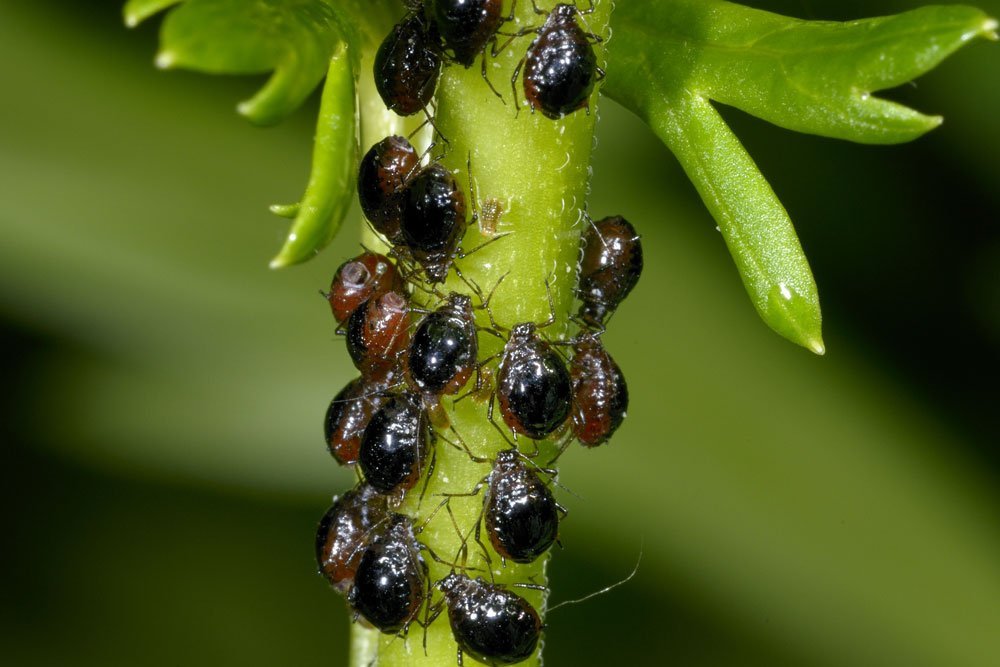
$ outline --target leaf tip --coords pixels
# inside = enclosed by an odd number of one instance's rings
[[[139,16],[126,10],[123,17],[124,23],[127,28],[135,28],[140,23],[141,19]]]
[[[826,349],[822,336],[822,318],[814,285],[810,281],[810,285],[795,289],[782,282],[775,285],[767,296],[764,304],[758,304],[758,311],[765,321],[773,330],[792,342],[805,348],[819,356],[825,355]]]
[[[269,207],[270,212],[280,217],[288,219],[293,219],[297,216],[300,209],[300,203],[293,203],[291,204],[274,204]]]
[[[159,69],[165,70],[173,67],[176,62],[176,57],[171,51],[161,51],[155,58],[155,66]]]
[[[308,250],[302,247],[302,240],[293,225],[293,230],[288,235],[284,244],[277,255],[269,262],[269,268],[273,270],[282,269],[304,262],[312,256],[315,252],[309,253]]]
[[[978,35],[990,41],[998,41],[998,35],[997,30],[1000,25],[996,19],[990,17],[984,20],[979,32]]]
[[[246,100],[239,102],[236,106],[237,113],[249,119],[253,119],[254,113],[254,107],[253,100]]]
[[[825,344],[821,338],[815,338],[807,341],[805,347],[818,356],[824,356],[826,352]]]

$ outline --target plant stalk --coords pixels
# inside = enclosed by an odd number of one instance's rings
[[[461,182],[471,215],[491,202],[503,208],[495,229],[497,239],[477,221],[470,225],[462,244],[463,251],[481,248],[456,262],[463,275],[485,294],[493,293],[489,306],[496,323],[507,328],[521,322],[545,322],[553,312],[556,321],[541,331],[551,340],[564,339],[574,297],[580,236],[588,224],[585,214],[598,95],[592,95],[590,113],[580,110],[556,122],[528,109],[519,79],[516,91],[521,111],[515,109],[510,79],[534,35],[518,38],[496,58],[487,55],[487,73],[505,100],[501,101],[483,80],[478,62],[468,70],[458,65],[446,66],[437,89],[435,123],[448,142],[438,139],[433,153]],[[468,574],[504,584],[525,583],[546,584],[547,555],[528,565],[501,562],[483,531],[481,540],[489,553],[489,567],[481,547],[470,537],[481,518],[483,492],[473,497],[450,500],[454,524],[446,511],[439,511],[417,538],[444,559],[455,561],[466,543]],[[414,623],[407,639],[378,635],[376,654],[371,654],[372,631],[354,630],[351,665],[373,662],[386,667],[409,665],[455,665],[457,648],[444,610],[425,632]],[[414,517],[414,525],[422,525],[442,502],[442,493],[469,493],[490,472],[490,464],[478,462],[438,438],[435,471],[421,502],[418,484],[398,510]],[[490,389],[456,403],[452,397],[441,402],[451,426],[478,457],[490,458],[511,444],[487,418]],[[362,97],[362,153],[388,133],[402,133],[413,124],[378,116],[371,104],[370,58],[365,60],[359,87]],[[611,8],[610,0],[596,0],[594,12],[580,17],[584,30],[606,37]],[[544,17],[535,14],[529,1],[518,2],[516,25],[505,24],[505,33],[543,24]],[[491,334],[480,334],[480,359],[500,352],[503,343]],[[539,591],[515,588],[516,593],[528,599],[543,618],[547,596]],[[542,442],[533,460],[544,468],[557,451],[554,441]],[[433,582],[449,574],[450,567],[426,558]],[[442,291],[471,292],[466,283],[451,274]],[[520,451],[531,454],[536,450],[532,440],[519,439]],[[479,326],[491,326],[486,311],[478,311]],[[497,408],[493,420],[510,437]],[[541,643],[537,654],[523,665],[540,664]],[[599,63],[605,63],[603,44],[596,45]],[[498,364],[494,361],[483,370],[487,380]],[[438,433],[452,440],[456,437],[450,430],[438,428]],[[441,600],[440,592],[434,592],[434,605]],[[366,232],[365,245],[375,240]],[[539,3],[548,10],[555,3]]]

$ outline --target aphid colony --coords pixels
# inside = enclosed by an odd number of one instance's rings
[[[592,222],[583,235],[577,290],[581,304],[574,319],[581,331],[570,340],[549,340],[543,330],[553,321],[499,324],[478,288],[466,281],[475,297],[438,290],[451,271],[465,282],[454,261],[469,255],[459,246],[469,224],[466,197],[452,173],[432,159],[427,166],[407,139],[392,135],[374,145],[360,161],[358,195],[367,222],[393,247],[388,256],[367,251],[338,267],[326,297],[359,375],[331,400],[325,419],[326,447],[340,464],[354,467],[362,482],[336,499],[321,521],[315,541],[319,569],[335,590],[345,595],[356,619],[389,635],[404,636],[413,622],[425,627],[446,611],[457,644],[459,665],[464,654],[490,666],[523,662],[536,652],[543,625],[536,609],[509,586],[469,575],[467,540],[473,538],[491,567],[484,537],[503,562],[530,563],[546,554],[556,540],[564,511],[552,494],[555,472],[535,463],[539,448],[520,450],[518,438],[560,440],[560,455],[574,438],[589,448],[606,443],[623,421],[629,400],[624,375],[600,342],[608,320],[635,285],[642,270],[642,246],[631,224],[619,216]],[[406,115],[428,107],[443,62],[470,66],[487,51],[497,54],[501,26],[513,17],[501,15],[502,0],[431,0],[412,4],[410,14],[393,29],[376,55],[374,79],[388,108]],[[553,119],[586,106],[598,72],[591,43],[597,39],[580,30],[576,6],[561,4],[549,12],[543,25],[507,35],[536,35],[513,79],[524,69],[524,92],[530,106]],[[482,510],[474,526],[455,527],[463,546],[458,554],[437,554],[419,539],[430,518],[419,524],[397,510],[408,493],[425,494],[441,440],[489,469],[475,488],[437,495],[438,510],[458,496],[481,497]],[[474,455],[451,426],[439,402],[465,389],[511,446],[488,459]],[[480,333],[503,340],[501,353],[480,360]],[[432,582],[426,557],[447,566],[451,574]],[[431,307],[411,305],[411,297],[420,294]],[[476,310],[488,314],[489,326],[476,323]],[[504,426],[493,419],[497,409]]]
[[[534,0],[530,0],[536,14],[546,17],[542,25],[507,33],[500,31],[504,24],[513,20],[517,0],[511,0],[510,15],[502,14],[503,0],[409,0],[411,11],[405,19],[395,26],[375,55],[374,74],[377,90],[388,108],[400,115],[407,116],[427,108],[434,94],[443,63],[454,63],[469,68],[481,57],[481,74],[493,92],[503,100],[487,75],[487,53],[494,59],[518,38],[532,34],[536,35],[515,68],[511,81],[514,106],[518,106],[517,83],[523,69],[523,95],[533,113],[537,108],[547,117],[557,119],[589,105],[589,98],[596,82],[605,76],[598,64],[592,44],[602,41],[600,37],[583,29],[577,19],[593,11],[593,1],[588,9],[582,10],[572,4],[558,3],[550,12],[539,8]],[[507,37],[501,45],[499,37]]]

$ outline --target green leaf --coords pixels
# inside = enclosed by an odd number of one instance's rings
[[[270,264],[271,268],[281,268],[308,260],[331,241],[339,229],[353,199],[357,156],[357,121],[355,87],[356,74],[346,43],[342,43],[331,59],[322,98],[315,140],[311,175],[302,201],[298,204],[273,206],[271,210],[278,215],[295,219],[284,246]]]
[[[789,339],[822,355],[821,314],[816,286],[789,217],[756,165],[713,107],[711,100],[729,104],[783,127],[799,131],[868,143],[896,143],[913,139],[941,123],[940,117],[926,116],[904,106],[871,95],[873,91],[902,84],[927,71],[974,37],[995,38],[996,22],[978,10],[964,6],[928,7],[893,16],[842,23],[798,20],[718,0],[672,0],[655,3],[627,0],[620,2],[613,15],[614,38],[609,43],[610,74],[605,91],[643,118],[678,158],[717,221],[757,311],[772,328]]]
[[[169,13],[162,26],[161,48],[155,62],[162,68],[179,67],[215,74],[256,74],[274,72],[262,89],[250,99],[238,104],[238,111],[257,124],[275,123],[299,107],[324,76],[332,52],[343,37],[334,3],[327,0],[259,0],[253,3],[242,0],[189,0]],[[174,4],[167,0],[134,0],[125,7],[126,23],[133,25],[158,10]]]
[[[125,22],[128,27],[134,27],[147,18],[171,6],[181,2],[184,0],[128,0],[123,9],[123,14]]]
[[[746,287],[761,317],[778,333],[820,355],[825,352],[821,331],[822,321],[816,285],[788,214],[742,145],[707,99],[691,94],[682,94],[654,112],[648,119],[658,135],[677,156],[715,219],[733,257]]]

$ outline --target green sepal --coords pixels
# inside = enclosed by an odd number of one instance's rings
[[[342,43],[331,58],[322,97],[315,139],[311,174],[304,196],[299,204],[271,206],[272,212],[283,217],[295,217],[284,246],[270,264],[271,268],[280,268],[309,260],[333,239],[340,227],[353,199],[358,149],[356,95],[355,87],[356,69],[346,43]]]

